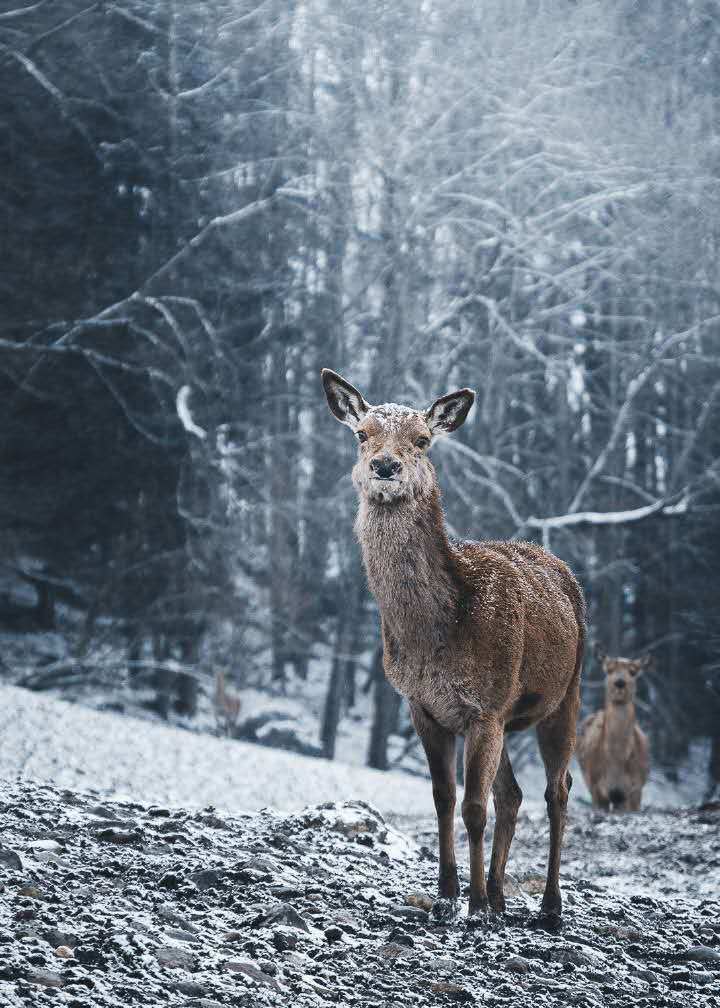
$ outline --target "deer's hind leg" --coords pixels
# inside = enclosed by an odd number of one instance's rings
[[[491,860],[487,883],[488,900],[491,908],[499,912],[505,912],[505,901],[503,892],[505,871],[511,844],[514,837],[517,815],[522,799],[522,792],[514,775],[505,744],[503,744],[499,765],[492,787],[496,816]]]
[[[410,708],[412,720],[425,751],[431,776],[434,801],[438,824],[439,848],[439,869],[438,892],[440,897],[453,900],[459,898],[459,887],[454,840],[454,815],[456,800],[456,758],[455,735],[444,728],[419,706],[411,703]]]
[[[574,750],[576,734],[576,719],[579,706],[579,677],[575,677],[560,707],[548,718],[537,725],[537,735],[540,751],[545,767],[547,784],[545,796],[550,827],[550,844],[546,885],[541,906],[541,914],[559,917],[563,908],[559,886],[559,875],[561,852],[567,814],[567,803],[572,781],[568,768]]]

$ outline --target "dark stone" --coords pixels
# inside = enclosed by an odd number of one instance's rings
[[[0,866],[8,869],[19,870],[23,869],[22,861],[19,855],[11,849],[0,846]]]
[[[163,889],[174,890],[178,889],[183,883],[184,880],[177,875],[171,872],[166,872],[158,881],[158,886]]]
[[[289,926],[279,926],[274,931],[272,937],[272,942],[277,951],[282,951],[292,950],[296,948],[298,941],[297,931]]]
[[[283,924],[306,932],[310,932],[310,927],[301,915],[289,904],[282,903],[263,911],[250,921],[250,926],[255,928],[267,926],[273,924]]]
[[[226,879],[228,875],[227,869],[206,869],[196,872],[190,873],[188,877],[191,882],[201,891],[206,891],[212,889],[221,887]]]

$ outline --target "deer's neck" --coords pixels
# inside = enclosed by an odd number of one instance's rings
[[[612,703],[608,700],[605,707],[606,716],[605,721],[606,740],[608,751],[621,757],[628,751],[632,744],[635,721],[635,708],[632,702],[621,704]]]
[[[458,591],[452,579],[452,548],[447,537],[438,491],[435,486],[428,497],[390,505],[380,505],[361,499],[356,528],[370,587],[377,601],[384,623],[399,641],[422,643],[429,637],[436,641],[443,633],[443,627],[454,619]]]

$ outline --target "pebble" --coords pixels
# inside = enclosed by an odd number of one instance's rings
[[[405,903],[428,913],[432,910],[434,901],[427,893],[419,892],[411,892],[405,895]]]
[[[0,846],[0,864],[6,868],[10,869],[19,870],[23,870],[23,864],[19,855],[14,851],[6,847]]]
[[[141,830],[137,828],[129,829],[120,829],[111,827],[109,828],[102,828],[95,831],[97,838],[104,841],[119,844],[131,844],[140,843],[143,839],[143,834]]]
[[[693,946],[687,949],[678,956],[678,959],[704,963],[709,969],[720,970],[720,951],[709,946]]]
[[[505,964],[505,968],[507,971],[519,974],[525,974],[529,973],[531,969],[531,965],[529,961],[521,956],[513,956],[506,960]]]
[[[252,920],[251,926],[256,928],[263,927],[272,924],[283,924],[309,933],[310,928],[306,920],[289,904],[281,903],[276,906],[265,908]]]
[[[450,1000],[463,1003],[476,1001],[473,995],[467,988],[455,983],[439,981],[430,984],[430,990],[434,993],[443,995]]]
[[[272,937],[272,942],[275,948],[279,951],[293,950],[297,947],[298,939],[297,930],[288,926],[280,926],[274,929]]]
[[[27,980],[32,983],[47,987],[60,988],[64,986],[64,981],[61,975],[51,970],[42,968],[34,968],[27,971],[25,975]]]
[[[161,965],[173,968],[181,968],[191,971],[197,968],[199,960],[196,954],[187,950],[173,946],[162,946],[155,950],[155,955],[158,961]]]
[[[62,845],[57,840],[51,839],[38,839],[28,842],[27,847],[35,851],[52,852],[56,852],[62,849]]]
[[[230,960],[224,964],[226,969],[235,973],[240,973],[257,981],[271,986],[277,990],[281,990],[280,985],[271,977],[250,960]]]

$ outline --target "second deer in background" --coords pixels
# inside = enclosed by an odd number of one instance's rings
[[[226,688],[224,671],[220,668],[215,675],[213,702],[218,732],[230,737],[234,735],[241,707],[241,701],[239,696]]]
[[[649,747],[647,737],[637,724],[635,710],[635,697],[638,676],[653,663],[650,655],[638,660],[600,656],[606,679],[605,685],[606,697],[604,709],[589,716],[582,722],[578,735],[577,755],[586,784],[591,794],[593,807],[613,811],[636,811],[640,809],[642,790],[647,781],[649,773]]]

